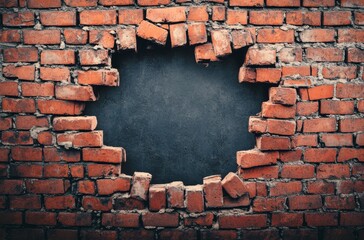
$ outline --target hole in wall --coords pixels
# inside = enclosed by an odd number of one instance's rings
[[[127,153],[127,162],[122,165],[122,172],[131,175],[136,171],[144,171],[153,174],[152,183],[167,183],[173,181],[182,181],[186,184],[197,184],[202,182],[203,177],[214,174],[224,175],[231,171],[236,171],[236,151],[254,148],[255,142],[254,135],[248,132],[248,117],[261,111],[261,103],[268,99],[268,85],[258,84],[239,84],[237,78],[238,71],[243,62],[245,54],[240,51],[235,52],[220,62],[210,63],[207,67],[201,64],[195,64],[193,47],[186,47],[174,49],[157,47],[141,41],[138,45],[138,53],[123,51],[114,53],[112,61],[113,67],[119,70],[121,80],[119,88],[98,87],[99,100],[88,104],[85,111],[86,115],[97,115],[99,129],[104,131],[104,144],[110,146],[121,146],[125,148]]]

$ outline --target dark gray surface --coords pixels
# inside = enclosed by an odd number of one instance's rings
[[[238,70],[242,63],[242,52],[235,54],[218,63],[211,64],[207,67],[194,62],[193,50],[189,48],[175,49],[139,50],[139,54],[127,53],[114,53],[113,66],[119,69],[121,80],[121,87],[104,87],[98,88],[100,97],[98,101],[87,104],[86,114],[98,116],[98,129],[104,130],[104,144],[111,146],[121,146],[125,148],[127,153],[127,161],[122,168],[122,173],[131,174],[135,171],[145,171],[153,174],[153,183],[165,183],[177,180],[181,180],[188,184],[201,183],[203,177],[213,174],[220,174],[224,175],[230,171],[236,171],[236,162],[235,157],[236,151],[253,148],[255,143],[254,136],[248,132],[248,117],[259,112],[261,103],[268,99],[268,86],[256,84],[239,84],[237,78]]]

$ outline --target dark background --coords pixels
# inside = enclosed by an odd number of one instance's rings
[[[111,146],[121,146],[125,148],[127,153],[127,162],[122,165],[122,172],[132,175],[134,171],[145,171],[153,174],[152,183],[165,183],[180,180],[187,184],[193,184],[202,183],[202,178],[209,175],[218,174],[224,175],[230,171],[236,171],[237,167],[235,157],[236,151],[254,148],[255,142],[254,135],[248,132],[248,117],[261,111],[261,102],[268,100],[268,85],[238,83],[238,71],[243,61],[244,52],[239,51],[219,62],[211,64],[207,67],[201,64],[196,64],[194,59],[193,48],[185,48],[174,49],[166,48],[146,49],[147,45],[139,43],[138,54],[128,52],[114,53],[113,66],[119,70],[121,79],[120,87],[98,87],[99,101],[88,103],[85,114],[97,116],[99,129],[104,131],[104,144]]]

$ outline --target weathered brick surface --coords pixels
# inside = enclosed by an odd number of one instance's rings
[[[0,0],[1,28],[0,133],[0,239],[238,239],[362,239],[364,235],[363,227],[364,125],[364,88],[363,79],[364,5],[362,0],[214,0],[199,2],[184,0],[47,0]],[[272,84],[267,101],[262,104],[262,112],[249,119],[248,131],[256,135],[256,149],[237,151],[238,172],[219,177],[214,176],[201,179],[202,185],[186,186],[181,182],[176,182],[154,185],[149,174],[136,172],[133,177],[122,174],[127,152],[119,146],[104,146],[102,129],[96,131],[96,117],[82,115],[86,101],[97,101],[94,85],[117,87],[120,81],[118,70],[111,68],[112,53],[116,50],[138,51],[139,37],[166,47],[178,47],[193,46],[196,63],[223,61],[224,57],[240,49],[242,65],[236,79],[243,84]]]

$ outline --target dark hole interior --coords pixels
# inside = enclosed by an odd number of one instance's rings
[[[268,85],[256,84],[239,84],[237,78],[239,68],[242,64],[244,54],[241,50],[234,53],[220,62],[210,63],[207,67],[201,64],[196,64],[194,59],[193,48],[180,48],[176,49],[164,48],[148,45],[144,42],[138,42],[138,54],[122,51],[114,54],[113,61],[113,66],[119,70],[121,79],[120,87],[98,87],[99,101],[88,103],[85,114],[98,116],[98,129],[104,130],[104,144],[111,146],[121,146],[125,148],[127,153],[127,162],[122,165],[122,172],[132,175],[134,171],[143,171],[152,173],[152,183],[166,183],[180,180],[187,184],[196,184],[201,183],[203,177],[214,174],[224,175],[230,171],[236,171],[237,167],[235,157],[236,151],[254,148],[255,142],[254,135],[248,132],[248,117],[261,111],[261,103],[268,99]]]

